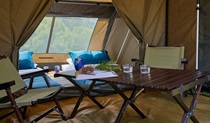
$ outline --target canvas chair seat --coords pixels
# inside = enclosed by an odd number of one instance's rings
[[[25,83],[21,77],[16,69],[8,58],[0,59],[0,99],[8,97],[9,102],[6,102],[0,101],[0,109],[3,108],[13,108],[13,110],[0,117],[0,119],[2,119],[7,116],[15,112],[18,119],[20,123],[24,122],[25,115],[27,108],[27,106],[30,106],[44,101],[48,101],[52,100],[55,102],[55,106],[48,110],[44,113],[40,115],[36,118],[29,122],[36,122],[51,112],[55,110],[61,115],[62,119],[66,120],[66,118],[56,98],[57,94],[64,88],[62,87],[40,88],[41,89],[27,89],[27,87]],[[20,95],[16,98],[13,94],[21,90],[24,91],[23,95]],[[21,111],[21,108],[24,108],[24,111]]]
[[[33,105],[37,103],[35,102],[37,102],[39,98],[47,97],[48,95],[53,93],[57,91],[60,88],[58,87],[52,87],[50,88],[46,88],[36,89],[32,89],[28,90],[27,94],[23,95],[16,99],[15,100],[18,105],[18,107],[27,106]],[[6,102],[8,103],[0,103],[0,108],[7,108],[12,107],[12,106],[11,102]]]

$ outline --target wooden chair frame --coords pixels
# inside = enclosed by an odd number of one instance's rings
[[[25,89],[26,90],[24,95],[21,96],[16,98],[14,95],[14,89],[18,90],[17,88],[21,89],[20,90],[23,89],[21,86],[21,88],[16,85],[19,85],[17,84],[22,82],[25,84],[22,84],[22,85],[26,84],[24,82],[21,77],[11,62],[8,58],[7,58],[0,60],[0,64],[2,65],[6,65],[9,71],[12,75],[11,74],[11,78],[5,77],[8,78],[7,80],[12,79],[9,81],[2,81],[0,77],[0,96],[7,97],[8,97],[9,102],[0,102],[0,108],[4,109],[5,108],[12,108],[12,111],[8,112],[0,117],[0,120],[8,116],[13,113],[15,113],[20,123],[24,123],[25,116],[27,109],[28,106],[31,106],[40,103],[53,100],[55,102],[55,106],[49,109],[45,112],[37,117],[31,121],[29,122],[36,122],[38,121],[50,113],[55,110],[56,111],[60,114],[63,120],[66,120],[66,117],[63,112],[61,107],[56,98],[56,96],[60,93],[63,88],[64,87],[54,87],[39,89],[28,89],[25,85],[24,90]],[[19,78],[15,79],[13,78],[13,76],[17,76]],[[2,76],[3,80],[6,78]],[[6,94],[5,96],[5,94],[3,90],[5,90]],[[12,86],[17,86],[15,87],[14,87]],[[23,107],[23,111],[22,109]]]

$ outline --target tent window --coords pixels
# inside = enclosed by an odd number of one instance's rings
[[[20,51],[33,51],[35,53],[45,53],[47,48],[48,38],[49,40],[50,29],[52,21],[52,17],[45,17],[32,35],[29,39],[20,49]]]
[[[99,18],[93,18],[73,17],[55,17],[55,19],[53,22],[53,17],[45,17],[39,26],[33,34],[25,44],[21,47],[20,51],[24,51],[29,50],[34,52],[35,53],[68,53],[69,51],[78,50],[87,50],[90,42],[91,38],[93,32],[98,19]],[[52,31],[51,29],[52,26]]]

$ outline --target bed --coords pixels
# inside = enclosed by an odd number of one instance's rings
[[[54,71],[46,71],[44,75],[43,74],[39,76],[34,76],[32,79],[30,76],[23,78],[29,88],[44,88],[49,87],[49,85],[53,87],[56,86],[63,86],[65,87],[61,93],[62,94],[59,94],[61,98],[66,98],[74,96],[78,96],[80,95],[80,91],[78,91],[76,87],[64,77],[58,77],[54,78],[53,73],[54,75]],[[108,52],[105,50],[91,51],[83,50],[81,51],[72,51],[67,54],[69,54],[69,58],[67,60],[68,64],[65,64],[61,65],[62,71],[66,71],[74,69],[74,59],[79,58],[83,58],[83,61],[84,59],[86,65],[91,64],[99,64],[105,61],[109,61],[110,59],[108,55]],[[21,74],[32,73],[40,70],[43,68],[38,68],[36,67],[40,65],[35,64],[32,57],[33,53],[34,52],[29,51],[19,52],[19,73]],[[94,87],[91,95],[98,96],[110,94],[115,93],[115,92],[108,84],[101,82],[97,82]],[[88,88],[91,82],[90,80],[76,80],[76,82],[84,88]],[[49,80],[49,84],[47,84],[46,80]],[[123,89],[127,90],[127,88],[123,87]],[[32,82],[29,81],[34,81]]]

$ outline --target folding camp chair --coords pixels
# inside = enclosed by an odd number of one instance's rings
[[[158,68],[175,69],[181,69],[183,70],[185,66],[186,63],[187,65],[187,60],[188,59],[184,58],[184,47],[183,45],[175,46],[166,46],[160,47],[150,46],[147,44],[145,49],[145,53],[144,60],[132,59],[133,62],[135,62],[135,65],[139,65],[143,64],[148,65],[151,67]],[[180,93],[180,96],[182,99],[184,91],[183,93]],[[190,91],[192,93],[193,93],[191,89]],[[186,92],[185,94],[187,94]]]
[[[157,47],[149,46],[147,45],[145,50],[145,54],[144,61],[135,59],[132,59],[132,61],[134,61],[136,65],[143,64],[149,65],[151,67],[160,68],[177,69],[184,69],[184,66],[187,62],[186,58],[184,58],[184,46],[173,46],[161,47]]]
[[[37,89],[27,89],[26,86],[25,82],[24,82],[19,74],[16,69],[8,58],[5,58],[0,60],[0,107],[1,109],[8,108],[13,108],[12,111],[7,113],[2,116],[0,116],[0,120],[11,114],[15,112],[16,115],[19,121],[19,122],[23,123],[25,118],[26,111],[28,106],[31,106],[44,101],[54,100],[54,101],[56,105],[47,111],[31,121],[29,122],[36,122],[50,113],[55,110],[56,111],[60,114],[63,120],[67,120],[56,98],[57,94],[61,91],[63,87],[56,87]],[[16,97],[15,95],[20,93],[24,93]]]

